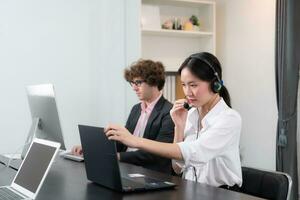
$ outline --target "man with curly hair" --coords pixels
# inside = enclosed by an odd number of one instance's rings
[[[174,124],[170,116],[170,111],[172,107],[171,103],[163,97],[162,92],[165,82],[165,72],[163,64],[160,62],[155,62],[151,60],[143,60],[141,59],[134,63],[127,69],[125,69],[124,76],[126,80],[130,84],[140,101],[140,103],[134,105],[130,113],[125,126],[133,135],[161,142],[165,142],[172,143],[174,135]],[[150,169],[166,173],[171,173],[172,169],[171,164],[171,160],[140,150],[129,148],[121,143],[117,143],[118,157],[120,161],[137,165]],[[82,155],[82,150],[81,146],[75,146],[72,150],[73,154],[78,155]]]

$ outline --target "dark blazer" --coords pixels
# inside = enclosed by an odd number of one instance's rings
[[[158,101],[153,109],[146,126],[143,137],[149,139],[157,141],[162,142],[172,143],[174,136],[174,124],[170,116],[170,111],[173,105],[162,96]],[[125,162],[144,167],[149,169],[167,173],[171,173],[172,169],[171,164],[171,160],[140,150],[130,152],[126,152],[127,146],[117,142],[117,149],[120,154],[120,161]],[[141,103],[134,105],[127,120],[126,124],[126,128],[133,134],[139,118],[141,114]]]

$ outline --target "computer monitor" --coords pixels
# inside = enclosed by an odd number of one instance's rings
[[[32,120],[32,124],[29,132],[22,152],[21,157],[24,158],[31,142],[35,138],[43,139],[61,143],[61,149],[66,150],[64,140],[60,123],[58,111],[55,98],[54,86],[51,84],[42,84],[40,85],[32,85],[26,87],[29,106],[31,114]]]

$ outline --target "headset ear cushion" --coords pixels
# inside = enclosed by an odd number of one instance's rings
[[[214,81],[213,84],[213,88],[212,88],[214,92],[215,93],[219,93],[222,87],[222,84],[220,82],[216,81]]]

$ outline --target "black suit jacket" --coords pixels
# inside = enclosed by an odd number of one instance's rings
[[[149,139],[157,141],[162,142],[172,143],[174,136],[174,124],[170,116],[170,111],[173,105],[162,96],[158,101],[153,109],[146,126],[143,137]],[[171,160],[140,150],[130,152],[126,152],[127,146],[117,142],[117,149],[120,154],[120,161],[125,162],[144,167],[150,169],[171,174],[172,169],[171,164]],[[126,128],[133,134],[139,118],[141,114],[141,103],[134,105],[127,120],[126,124]]]

